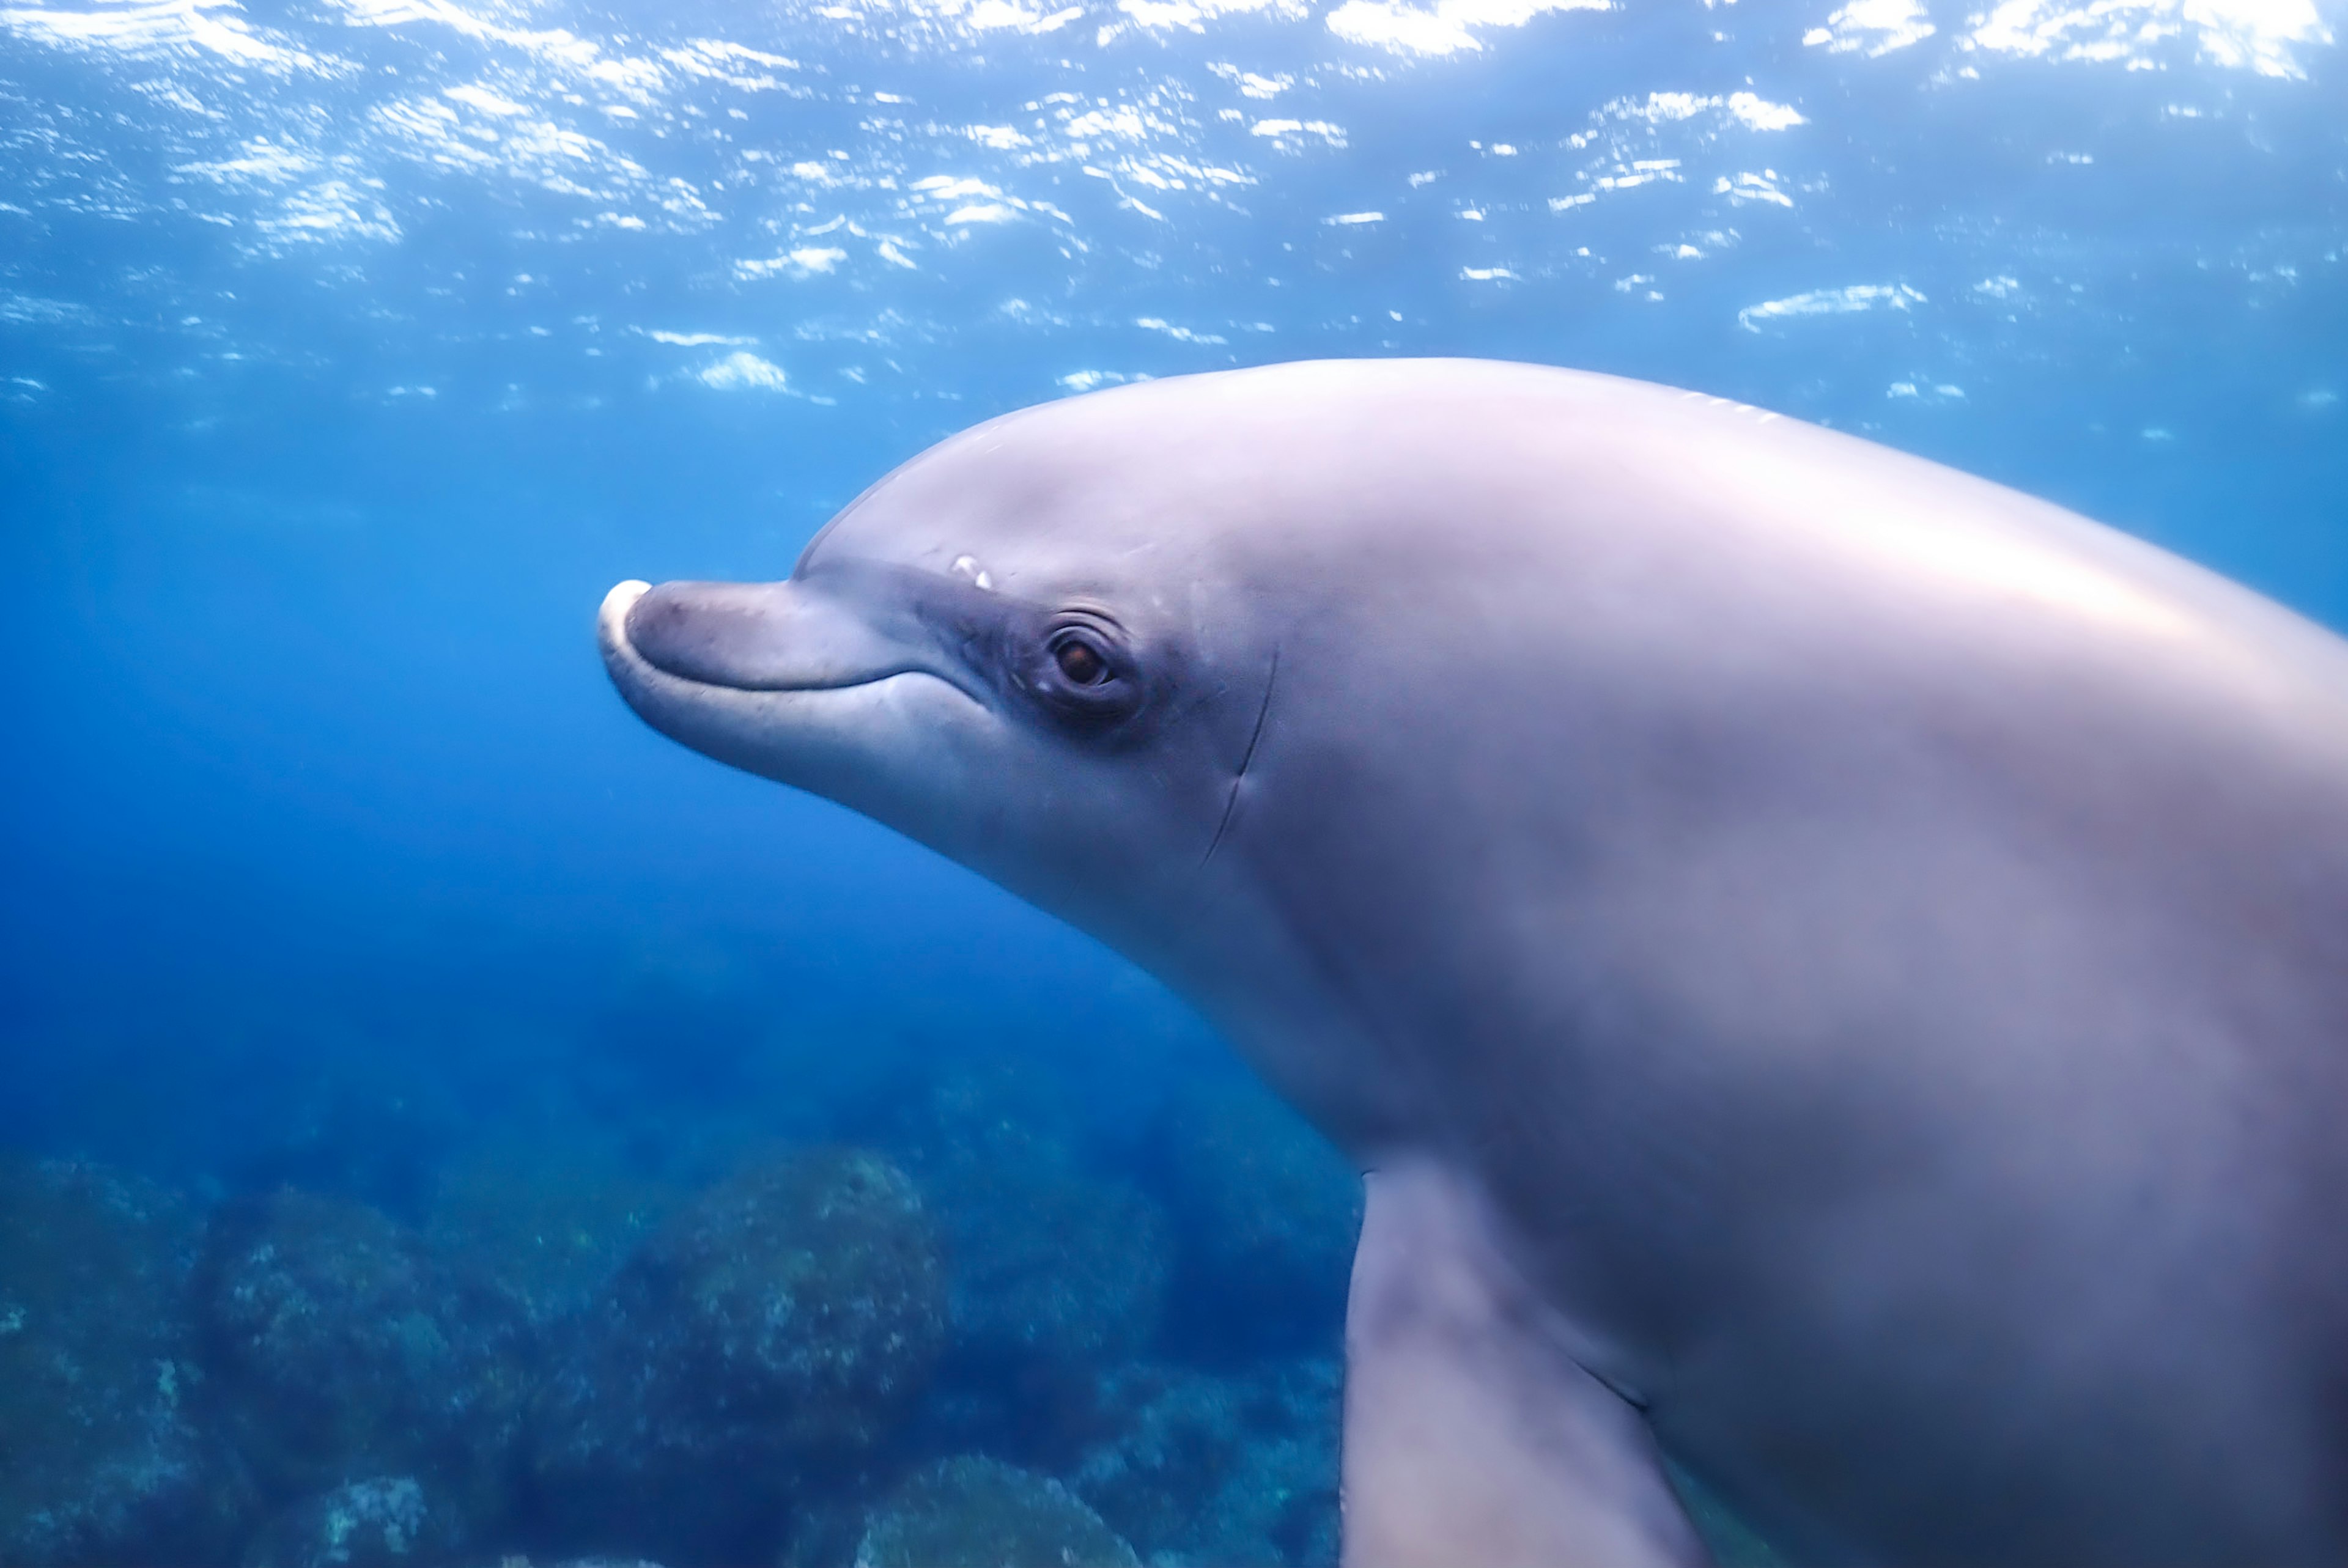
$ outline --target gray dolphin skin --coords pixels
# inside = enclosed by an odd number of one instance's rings
[[[1191,1000],[1367,1173],[1367,1205],[1348,1310],[1343,1550],[1350,1568],[1701,1563],[1705,1554],[1663,1465],[1668,1454],[1796,1561],[1893,1564],[2348,1563],[2348,642],[2210,572],[2054,507],[1907,455],[1717,399],[1601,375],[1469,360],[1303,363],[1139,384],[1022,411],[952,437],[889,475],[816,537],[786,582],[621,584],[599,622],[609,673],[638,714],[687,746],[872,815],[1101,938]]]

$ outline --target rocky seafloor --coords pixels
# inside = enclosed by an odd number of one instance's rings
[[[0,1154],[0,1563],[343,1568],[508,1563],[884,1568],[897,1564],[1318,1564],[1335,1561],[1338,1337],[1358,1185],[1336,1154],[1262,1090],[1233,1077],[1186,1087],[1119,1150],[1104,1153],[1033,1068],[958,1062],[913,1076],[813,1136],[686,1159],[618,1139],[538,1134],[398,1144],[364,1119],[330,1129],[302,1159],[185,1186],[79,1158]]]

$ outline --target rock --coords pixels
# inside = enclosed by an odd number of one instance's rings
[[[889,1143],[917,1175],[931,1169],[956,1169],[991,1163],[1074,1165],[1085,1131],[1074,1102],[1056,1076],[1020,1058],[979,1058],[933,1061],[931,1074],[908,1096],[901,1087],[893,1096],[894,1109],[886,1119]]]
[[[916,1176],[944,1235],[950,1270],[952,1350],[918,1425],[926,1452],[983,1451],[1040,1469],[1057,1469],[1096,1433],[1091,1419],[1100,1371],[1154,1347],[1172,1269],[1171,1229],[1159,1206],[1130,1184],[1091,1168],[1081,1152],[1081,1128],[1056,1077],[1014,1060],[947,1063],[913,1095],[901,1094],[886,1126],[892,1144]]]
[[[921,1391],[942,1342],[942,1276],[935,1238],[911,1181],[877,1153],[830,1149],[789,1157],[747,1171],[694,1200],[651,1236],[626,1267],[622,1286],[654,1335],[645,1345],[650,1364],[668,1391],[697,1409],[760,1424],[784,1450],[811,1460],[870,1449]]]
[[[363,1204],[288,1191],[230,1204],[216,1213],[191,1284],[211,1400],[268,1492],[290,1500],[383,1474],[417,1475],[436,1483],[454,1512],[471,1518],[493,1515],[501,1504],[500,1481],[532,1372],[526,1327],[499,1295],[453,1276],[437,1264],[417,1235]]]
[[[242,1568],[437,1568],[448,1560],[453,1542],[451,1522],[430,1508],[423,1488],[414,1478],[376,1478],[348,1483],[285,1509],[267,1524],[245,1552]]]
[[[1072,1488],[1154,1563],[1317,1565],[1335,1563],[1341,1374],[1334,1360],[1309,1359],[1263,1367],[1242,1378],[1223,1378],[1173,1367],[1140,1365],[1122,1369],[1104,1382],[1104,1408],[1125,1416],[1122,1429],[1085,1453],[1069,1476]]]
[[[963,1455],[932,1465],[907,1480],[870,1518],[853,1561],[858,1568],[1139,1568],[1134,1549],[1059,1482],[986,1458]]]
[[[191,1402],[199,1378],[183,1310],[184,1281],[197,1226],[179,1201],[149,1184],[85,1163],[0,1162],[0,1561],[14,1568],[164,1562],[194,1565],[226,1559],[252,1506],[249,1485],[199,1430]]]
[[[829,1488],[851,1487],[865,1459],[894,1432],[924,1388],[945,1341],[945,1284],[936,1238],[911,1178],[883,1157],[860,1150],[808,1151],[747,1170],[686,1204],[654,1233],[618,1274],[605,1304],[587,1320],[535,1406],[530,1461],[533,1521],[559,1548],[641,1551],[686,1561],[743,1561],[769,1550],[792,1497],[818,1478]]]
[[[951,1269],[952,1321],[957,1358],[989,1364],[1047,1361],[1095,1366],[1128,1358],[1151,1344],[1162,1316],[1171,1266],[1170,1231],[1159,1207],[1133,1186],[1086,1169],[1076,1156],[1074,1122],[1059,1096],[1031,1070],[1011,1063],[962,1064],[940,1075],[898,1130],[903,1152],[944,1232]]]
[[[582,1311],[604,1294],[617,1270],[679,1200],[666,1186],[633,1174],[608,1153],[587,1144],[525,1143],[486,1147],[449,1168],[440,1178],[425,1234],[433,1250],[454,1272],[482,1280],[504,1293],[529,1322],[542,1327]]]
[[[1132,1187],[1060,1167],[1007,1164],[934,1174],[928,1184],[945,1230],[952,1267],[952,1323],[958,1353],[983,1361],[1054,1360],[1098,1366],[1149,1348],[1162,1318],[1171,1265],[1168,1229],[1157,1206]]]
[[[564,1559],[544,1563],[541,1568],[661,1568],[660,1564],[646,1559],[596,1556]],[[496,1559],[495,1568],[534,1568],[533,1560],[524,1555],[508,1554]]]
[[[1348,1162],[1299,1115],[1252,1079],[1231,1075],[1178,1094],[1160,1120],[1158,1142],[1165,1184],[1175,1216],[1180,1261],[1178,1291],[1182,1341],[1224,1358],[1334,1347],[1339,1343],[1362,1206],[1362,1180]]]

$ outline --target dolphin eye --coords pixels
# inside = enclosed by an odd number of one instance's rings
[[[1053,656],[1062,674],[1070,682],[1080,686],[1094,686],[1107,679],[1109,672],[1108,664],[1101,651],[1080,634],[1068,634],[1059,640],[1053,650]]]
[[[1128,642],[1103,613],[1090,610],[1071,610],[1045,627],[1038,644],[1030,644],[1032,661],[1018,682],[1061,721],[1084,730],[1117,725],[1144,705],[1149,688]]]

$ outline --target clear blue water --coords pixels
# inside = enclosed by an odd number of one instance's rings
[[[1311,356],[1450,354],[1550,361],[1694,386],[1848,429],[2046,496],[2215,566],[2336,627],[2348,612],[2348,14],[2304,0],[1551,4],[1551,0],[935,0],[583,5],[462,0],[0,0],[0,567],[6,583],[6,764],[0,780],[0,1143],[182,1194],[192,1256],[219,1258],[220,1208],[293,1188],[443,1236],[454,1188],[550,1147],[680,1204],[779,1149],[844,1139],[936,1181],[951,1132],[903,1130],[960,1063],[989,1062],[1062,1108],[1025,1113],[1081,1178],[1153,1206],[1167,1232],[1155,1329],[1139,1343],[1029,1347],[958,1385],[994,1416],[898,1415],[854,1483],[794,1484],[725,1544],[550,1536],[508,1500],[461,1509],[466,1551],[814,1552],[818,1491],[853,1513],[935,1453],[967,1448],[1075,1477],[1099,1433],[1045,1440],[1033,1368],[1126,1406],[1136,1367],[1220,1379],[1318,1377],[1335,1328],[1318,1296],[1289,1324],[1199,1256],[1202,1176],[1167,1177],[1169,1116],[1238,1078],[1204,1027],[1119,960],[936,857],[836,808],[720,769],[646,731],[608,690],[591,641],[593,606],[617,579],[779,577],[819,522],[897,461],[994,413],[1115,381]],[[429,1466],[356,1442],[325,1474],[262,1477],[187,1560],[250,1558],[256,1530],[328,1482]],[[1078,1485],[1107,1519],[1170,1562],[1211,1556],[1210,1534]],[[0,1317],[41,1294],[23,1218],[0,1260]],[[183,1354],[212,1392],[233,1381],[197,1311]],[[93,1527],[54,1561],[160,1551]],[[1292,1521],[1274,1550],[1312,1561],[1319,1525]]]

